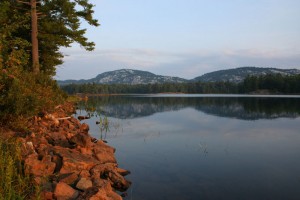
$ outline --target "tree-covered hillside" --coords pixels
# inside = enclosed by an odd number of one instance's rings
[[[72,80],[58,81],[58,85],[77,84],[91,83],[102,84],[128,84],[132,85],[141,84],[145,84],[166,83],[179,83],[188,82],[188,80],[182,78],[167,76],[157,75],[147,71],[138,70],[126,69],[121,69],[119,70],[111,71],[99,74],[95,78],[84,80]]]
[[[263,91],[269,93],[294,94],[300,94],[300,75],[286,76],[279,74],[266,74],[268,75],[256,76],[248,76],[244,81],[240,83],[226,82],[198,82],[180,83],[148,84],[129,85],[127,84],[98,84],[94,83],[80,84],[73,84],[61,86],[63,90],[70,94],[82,93],[99,94],[134,93],[146,94],[153,93],[164,93],[168,92],[175,93],[198,93],[202,94],[207,93],[218,93],[229,94],[261,92]]]
[[[210,82],[219,82],[226,81],[238,83],[241,83],[246,77],[251,76],[261,76],[269,74],[272,75],[276,74],[280,74],[284,76],[295,75],[300,74],[300,70],[294,69],[287,69],[269,68],[249,67],[240,67],[240,68],[221,70],[208,73],[201,76],[199,76],[193,79],[193,81]]]

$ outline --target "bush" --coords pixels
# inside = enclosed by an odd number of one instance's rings
[[[17,68],[12,67],[4,70],[4,68],[0,69],[0,124],[5,124],[9,126],[9,127],[13,127],[19,122],[26,118],[36,114],[41,111],[51,111],[55,106],[63,101],[64,95],[57,85],[55,81],[50,78],[49,76],[41,74],[36,76],[30,72]]]

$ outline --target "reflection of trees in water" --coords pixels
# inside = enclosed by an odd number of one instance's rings
[[[112,117],[125,119],[126,118],[132,118],[148,116],[158,112],[162,112],[178,110],[188,107],[191,107],[195,109],[212,115],[249,120],[261,119],[262,118],[269,119],[283,117],[287,117],[291,118],[298,117],[300,113],[300,98],[283,98],[243,97],[163,97],[147,97],[125,96],[108,96],[106,97],[90,97],[88,102],[84,106],[84,102],[80,104],[81,108],[94,108],[99,113]]]

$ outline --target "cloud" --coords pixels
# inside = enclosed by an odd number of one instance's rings
[[[300,69],[300,51],[294,50],[288,50],[284,51],[274,50],[263,51],[254,49],[247,49],[235,50],[227,49],[220,51],[198,50],[182,52],[160,51],[149,49],[117,49],[99,50],[92,52],[85,52],[84,50],[76,49],[62,50],[68,55],[64,59],[65,63],[58,67],[56,78],[61,80],[68,79],[86,79],[94,77],[99,74],[105,72],[125,68],[144,70],[149,71],[156,74],[174,76],[190,79],[203,74],[217,70],[233,68],[244,66],[270,67],[285,68],[296,68]]]

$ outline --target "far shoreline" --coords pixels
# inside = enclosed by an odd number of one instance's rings
[[[73,95],[84,99],[90,97],[99,97],[120,96],[143,96],[148,97],[146,96],[159,97],[253,97],[280,98],[300,98],[300,94],[287,94],[269,93],[271,94],[263,93],[258,93],[252,92],[254,93],[240,94],[217,94],[209,93],[205,94],[199,93],[180,93],[174,92],[176,93],[170,92],[166,92],[162,93],[128,93],[102,94],[82,93],[77,93]]]

